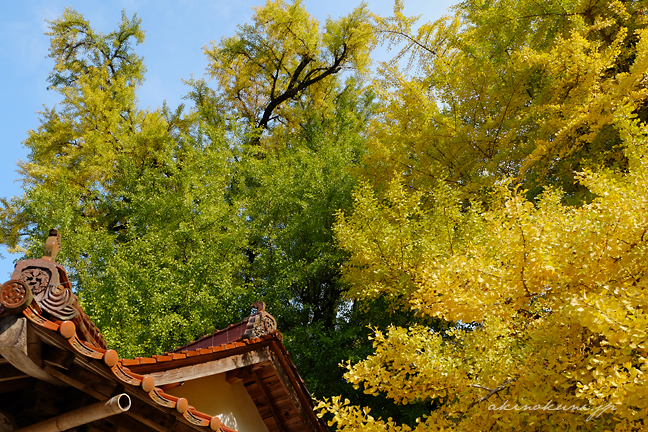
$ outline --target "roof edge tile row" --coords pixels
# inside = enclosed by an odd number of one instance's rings
[[[149,395],[152,401],[161,407],[176,410],[186,421],[195,426],[202,427],[210,431],[235,432],[235,430],[223,425],[219,417],[211,415],[195,410],[186,399],[176,397],[165,392],[160,388],[155,386],[155,382],[153,377],[132,372],[127,366],[129,362],[119,358],[116,351],[95,346],[88,342],[80,339],[77,334],[77,329],[75,323],[71,321],[50,320],[44,317],[36,304],[32,303],[21,312],[29,321],[43,329],[56,332],[66,340],[72,350],[78,355],[101,362],[119,382],[127,386],[140,388]],[[171,356],[155,356],[159,362],[161,357],[169,357],[169,361],[173,360]]]

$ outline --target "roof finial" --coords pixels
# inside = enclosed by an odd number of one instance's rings
[[[49,230],[49,236],[46,241],[44,250],[44,254],[43,258],[54,262],[56,261],[56,257],[58,253],[61,249],[61,236],[57,229],[54,228]]]
[[[262,301],[256,301],[250,306],[255,309],[257,310],[253,313],[253,315],[261,312],[265,311],[265,303]]]

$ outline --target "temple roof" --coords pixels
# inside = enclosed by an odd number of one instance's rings
[[[194,408],[200,402],[173,395],[174,390],[185,382],[224,373],[228,383],[242,383],[270,432],[326,431],[325,425],[314,415],[312,400],[285,348],[273,317],[266,311],[262,302],[255,303],[256,312],[240,322],[206,336],[168,353],[132,359],[121,359],[117,352],[108,347],[101,333],[79,305],[64,268],[55,262],[60,236],[53,230],[46,245],[46,254],[43,258],[19,261],[10,280],[0,288],[0,381],[20,381],[27,387],[41,381],[57,386],[77,388],[78,394],[103,401],[118,391],[124,391],[133,401],[133,408],[114,421],[121,427],[132,431],[144,429],[159,432],[221,431],[234,432],[217,417]]]

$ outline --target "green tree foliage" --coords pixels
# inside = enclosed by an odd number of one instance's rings
[[[613,399],[631,431],[646,408],[626,395],[643,393],[643,269],[641,262],[645,222],[633,208],[643,208],[646,102],[645,2],[492,0],[460,3],[455,16],[417,27],[397,1],[394,18],[372,17],[364,4],[345,17],[319,25],[298,2],[268,1],[235,35],[205,48],[211,81],[193,80],[187,97],[195,108],[139,110],[136,95],[145,70],[133,47],[144,40],[138,19],[123,16],[116,30],[105,35],[95,31],[81,15],[70,9],[50,24],[51,54],[56,63],[48,82],[64,98],[58,107],[45,109],[39,126],[24,143],[32,152],[22,168],[25,196],[1,201],[1,242],[37,257],[47,230],[55,225],[65,234],[60,261],[70,269],[81,303],[122,356],[143,355],[165,351],[244,317],[252,300],[266,300],[309,387],[319,397],[344,396],[325,403],[330,421],[343,430],[407,430],[441,428],[545,428],[624,427],[609,415],[589,424],[564,413],[546,424],[539,414],[490,416],[478,403],[507,397],[538,401],[559,391],[596,406]],[[411,56],[408,74],[386,64],[371,87],[364,85],[376,29],[383,42],[405,43],[399,57]],[[337,363],[351,359],[345,372]],[[600,378],[615,376],[608,387]],[[589,171],[575,179],[574,171]]]
[[[373,93],[364,87],[358,74],[366,67],[372,38],[364,5],[340,20],[330,20],[322,30],[299,3],[271,2],[255,10],[254,25],[242,27],[239,35],[212,46],[210,73],[218,86],[212,90],[204,80],[192,81],[188,98],[196,107],[189,115],[164,108],[145,112],[137,107],[136,92],[145,70],[133,47],[144,39],[138,19],[123,18],[116,31],[105,35],[95,31],[83,17],[70,9],[51,24],[52,56],[57,64],[50,78],[51,88],[64,96],[60,106],[44,111],[39,128],[25,141],[32,154],[21,170],[26,184],[25,196],[6,203],[3,221],[14,237],[6,234],[4,242],[20,246],[27,256],[39,256],[43,234],[54,225],[64,233],[64,248],[59,260],[71,270],[80,300],[113,347],[126,356],[150,354],[169,349],[244,317],[252,300],[265,300],[278,321],[292,352],[313,353],[316,347],[330,346],[326,361],[303,354],[297,360],[312,390],[332,395],[345,391],[339,362],[361,349],[368,352],[364,314],[341,297],[347,286],[341,279],[340,267],[348,257],[335,243],[332,227],[338,209],[350,209],[357,176],[354,170],[365,155],[365,127],[374,110]],[[226,84],[235,59],[262,112],[283,113],[264,126],[252,118]],[[257,61],[242,61],[245,53],[228,51],[233,63],[224,61],[226,48],[237,40],[247,40],[238,47],[255,53]],[[265,84],[269,55],[281,55],[281,62],[274,65],[275,91]],[[258,127],[272,129],[259,148]],[[341,72],[354,72],[343,79]]]
[[[371,93],[366,94],[350,79],[335,100],[334,116],[323,120],[314,115],[302,126],[304,133],[286,137],[283,146],[262,159],[248,156],[241,165],[245,182],[240,186],[239,193],[246,198],[246,215],[250,223],[254,256],[250,276],[260,294],[283,308],[285,328],[289,329],[320,321],[330,328],[336,320],[336,308],[345,286],[339,280],[339,266],[347,257],[335,244],[332,228],[336,211],[341,208],[349,209],[351,205],[351,193],[356,185],[356,175],[351,171],[364,156],[364,142],[363,131],[372,106]],[[293,315],[287,312],[293,307]]]
[[[350,79],[335,101],[334,116],[323,120],[315,111],[302,126],[303,134],[287,136],[285,143],[262,159],[253,156],[256,149],[250,148],[250,155],[240,167],[245,170],[246,188],[239,192],[247,197],[246,212],[250,228],[250,252],[253,258],[250,263],[248,277],[253,292],[265,301],[278,319],[287,344],[312,393],[336,394],[344,390],[341,370],[336,365],[358,346],[357,340],[366,341],[367,330],[361,325],[357,327],[358,317],[342,315],[339,310],[345,306],[342,294],[348,287],[341,279],[340,265],[346,261],[348,255],[336,245],[332,228],[336,211],[351,208],[351,193],[356,185],[356,176],[352,171],[364,155],[364,128],[372,107],[371,94],[364,94]],[[326,357],[317,356],[325,345],[329,348]]]
[[[143,42],[145,36],[135,15],[132,20],[123,15],[118,29],[107,35],[94,31],[87,20],[75,11],[67,8],[61,17],[50,23],[50,57],[55,60],[55,66],[49,77],[50,89],[64,97],[58,108],[46,108],[41,114],[41,124],[36,131],[32,130],[24,144],[30,150],[29,161],[19,166],[25,186],[44,185],[50,187],[65,182],[72,188],[80,192],[84,199],[91,199],[93,187],[109,187],[113,172],[113,162],[119,154],[129,153],[142,159],[147,154],[150,146],[155,147],[154,140],[142,145],[128,138],[140,125],[155,129],[160,127],[159,115],[148,116],[136,108],[135,90],[142,82],[144,70],[141,59],[132,51],[132,45]],[[2,199],[1,241],[11,247],[17,247],[31,216],[23,212],[23,204],[16,198],[10,200]]]
[[[249,228],[250,241],[246,253],[249,265],[245,278],[251,293],[263,299],[278,320],[287,345],[310,390],[316,394],[349,394],[374,406],[387,404],[370,400],[346,385],[338,364],[349,357],[361,358],[369,352],[367,324],[386,325],[395,319],[406,320],[389,314],[383,304],[373,306],[374,315],[342,297],[348,286],[341,278],[341,267],[349,256],[336,245],[332,228],[337,210],[350,210],[352,190],[357,186],[357,168],[365,155],[366,127],[375,109],[373,92],[363,88],[361,74],[366,68],[373,39],[364,5],[339,20],[329,20],[322,31],[299,3],[269,2],[255,10],[253,25],[241,26],[237,35],[205,50],[211,61],[209,72],[218,85],[212,91],[204,81],[193,81],[190,95],[201,118],[212,125],[223,125],[231,133],[249,133],[253,138],[243,138],[235,147],[237,162],[229,194],[245,203],[244,217]],[[349,78],[341,80],[342,71],[355,72]]]
[[[250,299],[243,290],[239,273],[246,263],[240,249],[245,246],[247,230],[224,197],[229,171],[226,146],[217,135],[214,142],[202,146],[188,137],[180,148],[176,142],[155,154],[158,166],[143,166],[129,157],[118,158],[111,190],[94,189],[90,200],[65,181],[53,187],[33,186],[28,188],[24,200],[24,212],[30,215],[29,235],[25,242],[28,256],[40,256],[44,228],[57,225],[66,235],[59,261],[70,269],[83,307],[102,330],[109,344],[125,356],[145,355],[171,349],[239,319],[249,307]]]
[[[145,136],[147,128],[154,130],[161,127],[159,115],[153,114],[147,119],[147,113],[137,109],[135,91],[142,81],[144,69],[141,58],[132,51],[132,43],[143,43],[144,35],[140,27],[140,20],[135,16],[129,20],[124,14],[117,30],[105,35],[93,30],[88,21],[75,11],[67,8],[62,16],[50,23],[50,31],[46,34],[51,37],[50,56],[56,61],[54,71],[49,75],[50,88],[64,97],[59,108],[46,109],[42,114],[41,126],[35,131],[31,131],[25,145],[31,151],[29,161],[21,167],[24,179],[29,183],[59,183],[64,175],[67,181],[82,189],[94,186],[108,187],[113,174],[113,162],[121,154],[131,154],[135,157],[144,158],[147,153],[159,147],[160,139],[139,141],[130,139],[134,133],[141,132]]]
[[[3,220],[18,236],[5,236],[4,242],[14,245],[18,242],[28,256],[40,256],[43,233],[54,225],[65,234],[65,246],[59,260],[71,270],[81,303],[104,333],[109,343],[125,356],[142,355],[170,349],[237,320],[250,305],[242,289],[240,273],[245,263],[240,251],[245,244],[247,230],[238,217],[238,203],[225,201],[225,190],[229,186],[231,154],[223,132],[164,108],[151,112],[137,109],[135,92],[143,77],[142,61],[133,51],[133,43],[144,40],[138,19],[123,17],[118,29],[107,36],[94,31],[83,17],[75,11],[66,10],[62,17],[50,23],[51,55],[57,62],[51,77],[52,88],[64,97],[59,108],[45,109],[39,129],[31,132],[25,143],[31,151],[28,162],[21,167],[26,187],[24,196],[13,200],[4,210],[13,217]]]

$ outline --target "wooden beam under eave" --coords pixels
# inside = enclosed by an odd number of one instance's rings
[[[127,416],[147,427],[158,432],[173,432],[175,428],[167,428],[159,424],[147,417],[139,414],[136,412],[126,412]]]
[[[107,419],[102,419],[85,425],[86,432],[119,432],[119,426],[116,424],[105,420]]]
[[[81,371],[68,371],[65,373],[50,365],[46,365],[44,368],[45,371],[58,379],[99,400],[104,399],[111,395],[112,391],[117,385],[112,382],[98,382],[98,376],[93,380],[88,380],[86,376],[79,376]],[[109,392],[108,390],[112,385],[112,388]]]
[[[49,365],[54,366],[60,369],[68,369],[72,365],[74,361],[75,355],[72,351],[65,349],[61,349],[47,344],[43,344],[42,351],[42,359],[44,363]]]
[[[271,412],[272,416],[281,432],[287,432],[288,430],[285,425],[284,420],[281,415],[263,382],[263,378],[261,375],[259,370],[255,370],[253,374],[254,380],[257,386],[258,386],[267,402]]]
[[[30,377],[4,382],[0,385],[0,394],[9,393],[21,390],[28,387],[33,387],[37,380],[31,377]]]
[[[262,349],[207,362],[158,372],[149,373],[148,375],[154,378],[156,386],[196,379],[218,374],[272,360],[268,346]]]
[[[24,378],[29,377],[26,373],[22,371],[7,363],[8,364],[0,364],[0,383],[6,383],[6,382]]]
[[[147,430],[145,425],[132,417],[124,414],[111,417],[103,420],[104,423],[111,423],[115,425],[117,432],[144,432]],[[102,427],[103,430],[107,427]],[[174,432],[172,431],[166,431],[169,432]]]
[[[157,432],[195,432],[194,428],[188,425],[183,424],[177,420],[175,415],[172,415],[150,405],[146,399],[141,397],[139,389],[133,387],[130,392],[132,408],[125,413],[109,418],[116,423],[128,424],[127,429],[136,432],[141,432],[144,427]],[[74,387],[95,398],[100,400],[105,398],[107,393],[111,393],[111,388],[114,390],[118,385],[113,382],[98,381],[106,379],[96,376],[94,378],[94,386],[92,386],[92,380],[88,380],[84,374],[89,374],[85,369],[79,370],[80,368],[75,365],[65,372],[58,370],[50,365],[46,365],[45,369],[63,381]],[[172,427],[168,427],[158,422],[160,420],[173,425]],[[123,420],[124,415],[133,419],[129,422]],[[83,382],[71,377],[82,378]],[[101,392],[94,389],[101,388]],[[140,396],[140,398],[133,397],[136,395]],[[137,422],[135,425],[133,421]]]
[[[144,425],[149,429],[159,432],[189,432],[206,431],[204,427],[193,425],[180,414],[174,410],[160,406],[141,388],[124,384],[118,381],[113,372],[101,361],[80,355],[76,355],[73,363],[68,370],[64,371],[49,365],[44,366],[49,371],[56,370],[70,379],[75,377],[76,384],[73,380],[68,380],[69,384],[98,399],[104,398],[104,396],[97,397],[107,390],[94,389],[94,391],[84,384],[85,379],[81,379],[82,373],[94,375],[101,385],[123,386],[125,391],[131,398],[132,408],[124,414],[120,414],[111,418],[120,418],[126,415],[141,424],[134,432],[141,432]],[[69,343],[57,333],[38,327],[34,327],[35,331],[42,340],[48,344],[63,350],[71,349]],[[145,412],[141,416],[139,412]]]
[[[318,423],[316,425],[310,415],[315,416],[313,411],[310,406],[306,405],[305,395],[298,394],[298,390],[296,387],[296,377],[292,377],[288,374],[287,369],[284,365],[285,361],[283,363],[277,354],[272,353],[271,358],[272,363],[277,372],[277,374],[281,383],[290,396],[300,415],[309,430],[314,432],[326,430]]]
[[[39,337],[28,324],[27,320],[24,316],[16,315],[0,316],[0,355],[16,368],[28,375],[43,381],[60,386],[65,386],[65,384],[45,372],[41,369],[42,363],[41,355],[42,343]]]

